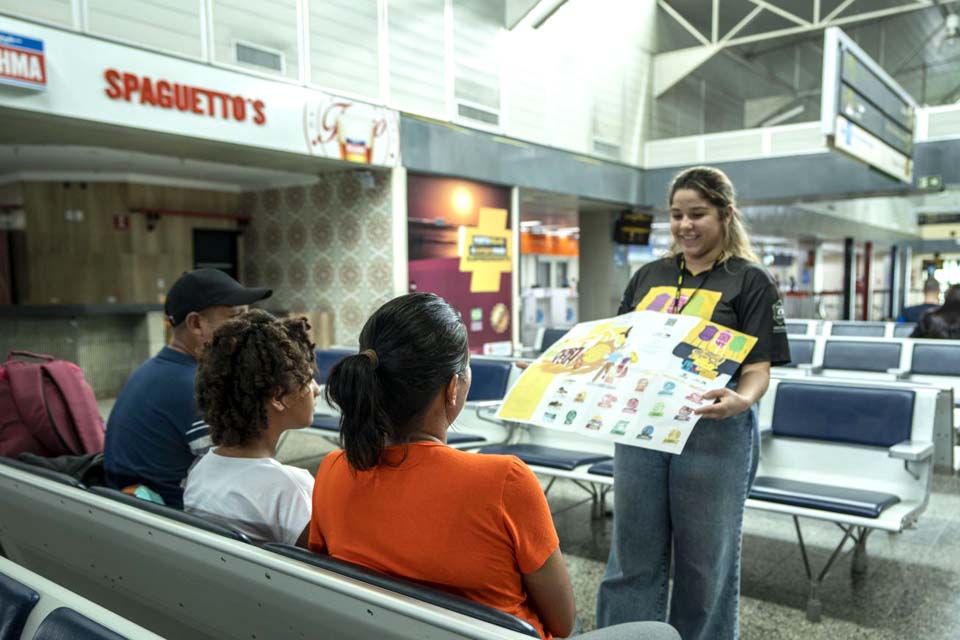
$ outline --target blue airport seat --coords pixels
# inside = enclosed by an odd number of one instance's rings
[[[28,617],[40,598],[39,594],[31,588],[0,572],[0,640],[19,640]]]
[[[814,355],[815,342],[815,338],[801,338],[788,336],[789,347],[791,360],[787,367],[794,368],[801,364],[812,364]]]
[[[588,473],[610,477],[613,477],[614,473],[614,462],[613,459],[597,463],[588,468]]]
[[[466,401],[487,401],[502,400],[506,395],[512,364],[508,361],[472,359],[470,364],[472,373],[472,382]]]
[[[340,415],[314,414],[310,427],[321,429],[327,431],[339,432],[340,428]]]
[[[602,454],[582,452],[534,444],[493,445],[479,449],[479,453],[488,454],[511,455],[516,456],[528,465],[571,471],[580,466],[611,460],[610,456]]]
[[[777,386],[772,421],[773,435],[887,448],[911,439],[915,395],[911,390],[784,382]]]
[[[831,327],[831,336],[860,337],[885,337],[885,323],[850,322],[850,323],[834,323]]]
[[[318,384],[324,385],[334,365],[347,356],[357,354],[356,350],[336,349],[317,349],[315,355],[317,369],[314,378]]]
[[[898,369],[900,365],[901,344],[876,341],[859,341],[827,340],[824,347],[823,364],[823,369],[835,369],[880,372],[885,372],[891,369]]]
[[[241,542],[252,543],[250,538],[244,533],[233,527],[228,520],[211,515],[202,516],[152,502],[106,487],[94,487],[89,490],[93,493],[136,508],[157,515],[222,536]]]
[[[545,328],[540,344],[538,348],[541,354],[548,349],[571,329],[568,328]]]
[[[340,415],[333,415],[315,414],[310,427],[337,433],[340,431]],[[448,432],[447,441],[448,445],[462,445],[474,443],[481,443],[486,441],[485,437],[473,434],[454,432]]]
[[[452,432],[448,431],[447,436],[447,445],[453,445],[478,444],[486,441],[486,438],[482,436],[474,434]]]
[[[806,335],[807,331],[807,324],[800,322],[786,322],[786,330],[788,335]]]
[[[900,501],[899,497],[887,493],[797,481],[771,477],[757,477],[750,492],[750,498],[799,507],[871,518],[877,518],[884,510]]]
[[[939,344],[914,344],[912,358],[911,373],[923,375],[933,375],[955,377],[960,377],[960,344],[944,341]]]
[[[898,338],[909,338],[916,326],[916,323],[899,323],[894,326],[893,331],[893,337]]]
[[[403,578],[388,576],[359,565],[336,559],[326,555],[316,554],[304,549],[284,544],[268,543],[263,547],[284,556],[356,580],[436,606],[528,636],[539,638],[537,631],[527,622],[497,609]]]
[[[41,623],[32,640],[128,640],[124,637],[73,610],[65,607],[60,607],[51,612]]]
[[[42,477],[49,480],[65,485],[77,488],[84,489],[85,485],[75,478],[67,474],[58,472],[47,468],[34,465],[15,459],[6,457],[0,457],[0,464]]]

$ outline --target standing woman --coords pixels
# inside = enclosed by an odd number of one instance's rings
[[[751,249],[742,218],[737,209],[733,185],[722,171],[708,167],[695,167],[676,175],[669,193],[673,246],[670,255],[640,267],[626,288],[618,313],[660,307],[664,312],[695,315],[757,337],[757,343],[727,387],[703,395],[714,403],[695,410],[701,417],[680,456],[616,444],[615,473],[614,535],[606,572],[598,594],[597,622],[600,627],[635,620],[666,620],[671,558],[675,566],[669,620],[685,640],[721,640],[738,638],[741,533],[744,504],[756,470],[758,451],[758,432],[752,407],[768,388],[771,366],[790,362],[782,305],[776,286]]]

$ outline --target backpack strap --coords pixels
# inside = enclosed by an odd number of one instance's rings
[[[42,369],[54,383],[65,400],[65,404],[76,428],[75,440],[79,440],[80,451],[75,453],[91,453],[103,451],[105,426],[99,412],[93,391],[85,379],[81,369],[76,365],[67,361],[55,361],[41,365]],[[63,434],[65,440],[68,434]]]
[[[56,359],[52,356],[24,350],[11,350],[7,352],[5,360],[7,361],[12,360],[12,356],[18,356],[32,358],[51,362]]]
[[[30,426],[30,430],[35,439],[51,453],[66,452],[70,450],[54,426],[46,404],[43,386],[43,372],[40,365],[10,360],[4,363],[9,378],[12,398],[23,423]]]

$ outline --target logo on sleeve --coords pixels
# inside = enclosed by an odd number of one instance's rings
[[[782,300],[779,299],[773,303],[772,308],[773,321],[776,326],[783,326],[785,323],[785,314]]]

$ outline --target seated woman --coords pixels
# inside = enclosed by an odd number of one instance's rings
[[[947,289],[942,306],[923,315],[911,334],[910,338],[951,339],[960,339],[960,285],[952,285]]]
[[[256,541],[305,545],[306,526],[309,522],[313,478],[306,470],[281,464],[274,457],[278,440],[285,430],[306,427],[311,423],[318,387],[312,377],[315,368],[314,347],[308,335],[309,325],[305,319],[276,319],[267,312],[254,309],[226,322],[215,333],[200,358],[196,379],[197,404],[209,428],[214,447],[188,473],[184,498],[184,510],[227,518]]]
[[[447,431],[463,407],[471,382],[466,328],[454,308],[433,294],[417,293],[399,297],[383,305],[366,323],[360,335],[360,352],[337,363],[328,377],[326,394],[342,411],[341,439],[343,448],[326,456],[317,473],[308,548],[388,574],[413,579],[504,611],[530,622],[544,638],[569,635],[574,625],[576,603],[545,496],[535,475],[517,457],[469,453],[445,446]],[[678,638],[666,625],[642,623],[630,629],[660,629],[657,638]],[[645,635],[619,635],[613,627],[595,632],[597,638],[654,637]]]

